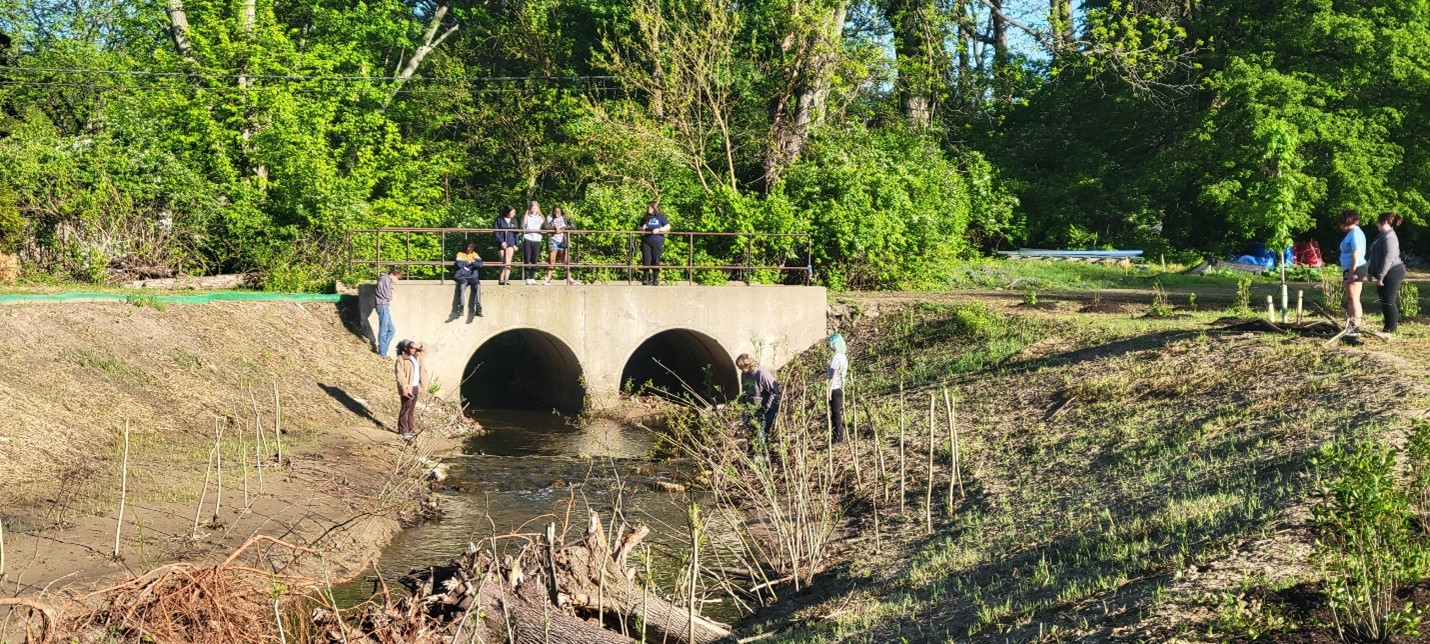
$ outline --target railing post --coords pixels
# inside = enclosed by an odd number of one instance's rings
[[[812,235],[806,235],[807,247],[806,286],[812,286],[813,279],[812,258]]]
[[[374,230],[375,237],[376,263],[379,278],[380,276],[384,265],[382,260],[381,247],[381,227]]]
[[[694,232],[688,233],[688,255],[687,276],[687,280],[690,285],[693,285],[694,239]]]
[[[627,279],[629,286],[633,281],[633,263],[634,247],[635,243],[631,233],[628,232],[624,234],[627,236],[628,255],[627,262],[627,270],[628,274]]]
[[[439,261],[445,261],[445,239],[446,231],[444,230],[440,233],[439,252]],[[445,271],[441,265],[439,265],[439,284],[445,285]]]

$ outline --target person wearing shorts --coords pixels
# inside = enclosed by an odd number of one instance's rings
[[[551,232],[548,238],[549,252],[549,265],[548,274],[543,284],[550,286],[559,257],[560,264],[566,268],[566,282],[569,286],[581,283],[573,278],[569,264],[569,249],[570,239],[566,232],[567,224],[563,207],[555,206],[551,215],[547,217],[544,229]]]
[[[1340,229],[1347,233],[1340,244],[1340,265],[1343,270],[1343,287],[1348,325],[1348,329],[1353,333],[1359,329],[1363,312],[1360,297],[1363,283],[1368,277],[1366,236],[1360,227],[1361,219],[1359,212],[1352,210],[1347,210],[1340,215]]]

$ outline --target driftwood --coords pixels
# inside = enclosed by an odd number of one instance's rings
[[[337,643],[363,637],[375,641],[442,642],[513,642],[521,644],[544,644],[548,642],[581,642],[585,644],[623,644],[636,641],[643,627],[645,641],[697,644],[735,643],[730,628],[678,606],[638,582],[639,571],[627,565],[626,559],[650,532],[644,526],[625,534],[613,548],[607,543],[598,516],[592,512],[584,536],[573,544],[562,544],[554,525],[515,555],[500,555],[473,545],[446,566],[414,570],[400,580],[413,595],[386,605],[369,604],[368,612],[345,624],[326,611],[313,616],[326,641]]]
[[[145,279],[126,282],[121,285],[127,288],[180,289],[195,289],[212,290],[237,288],[251,285],[252,276],[247,274],[224,274],[209,276],[185,276],[165,278]]]

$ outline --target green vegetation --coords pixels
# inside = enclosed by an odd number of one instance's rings
[[[325,290],[349,275],[347,234],[365,226],[488,226],[501,204],[563,204],[574,224],[585,229],[630,229],[647,201],[657,198],[681,231],[813,233],[813,274],[836,288],[936,288],[994,281],[955,262],[1010,246],[1137,247],[1179,263],[1315,234],[1328,249],[1337,235],[1329,223],[1340,208],[1424,213],[1426,78],[1410,72],[1426,56],[1427,0],[1378,5],[1306,2],[1235,4],[1002,0],[994,3],[664,0],[457,5],[380,0],[356,4],[111,0],[65,4],[12,0],[1,5],[0,85],[0,250],[19,247],[30,277],[101,282],[119,265],[190,273],[253,272],[269,290]],[[754,251],[761,263],[803,267],[807,249],[780,242],[757,249],[714,239],[690,248],[673,238],[671,252],[710,266]],[[1093,282],[1137,283],[1140,270],[1110,271]],[[1335,58],[1302,46],[1334,31]],[[411,251],[434,257],[450,250],[419,239]],[[624,252],[597,242],[590,258]],[[388,259],[406,256],[406,244],[387,244]],[[722,282],[724,273],[706,270],[699,282]]]

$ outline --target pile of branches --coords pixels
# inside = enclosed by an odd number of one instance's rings
[[[397,644],[504,642],[531,644],[550,642],[580,642],[590,644],[625,644],[641,640],[693,644],[735,643],[730,628],[661,597],[626,559],[650,532],[646,526],[630,530],[623,526],[614,547],[608,544],[598,516],[592,511],[585,534],[575,543],[564,544],[551,523],[543,535],[513,535],[529,541],[517,554],[498,555],[495,539],[490,550],[472,546],[446,566],[414,570],[401,580],[412,594],[394,600],[390,594],[356,608],[348,618],[326,609],[314,611],[313,619],[325,643],[334,644],[357,641]]]
[[[32,619],[24,624],[27,641],[39,644],[54,642],[141,642],[161,644],[267,644],[283,638],[285,600],[308,596],[323,585],[320,580],[268,571],[235,563],[245,551],[261,541],[305,553],[316,551],[263,535],[252,538],[217,566],[200,567],[185,563],[161,566],[144,575],[80,597],[69,606],[73,615],[33,600],[15,599],[0,602],[30,608]]]

